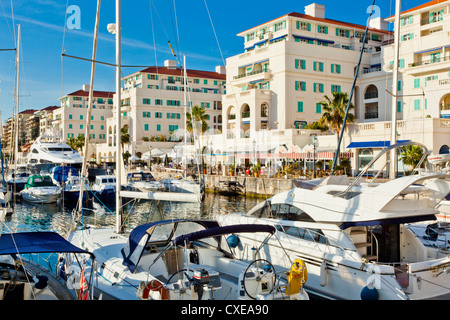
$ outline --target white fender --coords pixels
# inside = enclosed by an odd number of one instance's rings
[[[327,261],[323,261],[320,268],[320,285],[323,287],[327,285],[328,275],[327,267],[326,262]]]

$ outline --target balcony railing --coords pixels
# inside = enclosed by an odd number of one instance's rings
[[[263,70],[258,70],[243,74],[238,75],[233,78],[234,80],[242,78],[249,76],[258,74],[262,73],[267,72],[267,69],[261,69]]]
[[[433,59],[421,61],[419,62],[415,62],[408,65],[410,67],[422,66],[425,65],[437,63],[441,62],[448,61],[450,60],[450,57],[442,57],[434,59]]]
[[[365,119],[377,119],[378,117],[378,112],[366,112],[365,115]]]
[[[365,93],[364,97],[365,99],[369,99],[378,98],[378,92],[368,92],[366,93]]]
[[[422,26],[441,21],[443,21],[443,16],[441,15],[437,15],[435,16],[423,19],[421,19],[421,24]]]

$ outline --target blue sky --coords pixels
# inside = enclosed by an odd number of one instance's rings
[[[280,1],[194,0],[122,0],[122,64],[127,65],[163,65],[165,59],[174,59],[167,42],[170,41],[180,61],[185,53],[188,68],[211,71],[218,65],[224,65],[224,59],[243,52],[243,38],[237,37],[238,33],[291,12],[304,13],[304,7],[315,1],[285,0]],[[82,84],[89,84],[91,63],[61,56],[64,48],[67,54],[91,59],[96,7],[97,0],[0,0],[0,48],[15,48],[14,38],[17,32],[17,24],[21,24],[22,42],[20,96],[19,110],[44,108],[50,105],[59,105],[59,96],[81,89]],[[365,25],[368,16],[367,9],[373,1],[339,1],[323,0],[316,2],[325,5],[325,18]],[[0,106],[3,121],[11,116],[14,87],[15,63],[14,51],[2,51],[0,55]],[[101,4],[99,37],[97,59],[106,62],[115,63],[115,38],[106,31],[107,24],[115,21],[115,0],[103,0]],[[115,91],[114,67],[96,65],[95,90]],[[80,8],[80,30],[69,30],[66,26],[66,7],[74,4]],[[395,0],[375,1],[383,18],[394,15]],[[411,8],[428,1],[422,0],[402,1],[402,11]],[[123,76],[143,68],[123,68]]]

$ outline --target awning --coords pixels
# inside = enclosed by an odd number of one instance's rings
[[[442,47],[438,47],[430,49],[429,49],[413,53],[416,54],[420,54],[434,51],[441,50],[442,50]]]
[[[287,35],[282,35],[284,36],[281,36],[271,39],[270,42],[276,41],[277,40],[282,39],[287,37]]]
[[[250,152],[248,153],[240,153],[236,154],[236,159],[250,159],[256,156],[257,158],[264,159],[288,159],[297,160],[301,159],[314,160],[318,161],[321,160],[333,160],[335,153],[333,152],[304,152],[296,153],[298,152],[275,153],[256,153],[256,155]],[[349,152],[342,152],[339,154],[339,158],[349,158],[353,157],[353,153]]]
[[[309,40],[313,41],[317,39],[316,38],[306,37],[305,36],[293,35],[294,38],[298,39]]]
[[[85,253],[94,256],[92,253],[81,249],[73,245],[57,233],[53,232],[41,231],[43,232],[28,232],[8,234],[2,234],[0,237],[0,255],[14,255],[19,254],[42,253],[60,253],[64,252],[71,253]]]
[[[172,244],[176,246],[182,244],[185,242],[189,242],[205,238],[219,236],[227,234],[242,233],[249,233],[264,232],[274,234],[276,229],[271,225],[257,224],[241,224],[239,225],[232,225],[207,229],[187,234],[182,235],[172,240]]]
[[[346,147],[347,149],[356,148],[382,148],[389,147],[390,145],[390,141],[362,141],[360,142],[352,142]],[[398,140],[397,143],[410,141],[408,140]]]

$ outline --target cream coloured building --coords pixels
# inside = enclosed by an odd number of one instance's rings
[[[123,78],[124,85],[121,96],[121,126],[127,126],[131,142],[125,148],[130,154],[139,156],[149,151],[153,148],[170,149],[184,138],[185,119],[184,96],[184,70],[176,65],[176,61],[166,60],[163,67],[150,67]],[[220,133],[222,129],[222,96],[226,91],[225,83],[226,78],[222,67],[217,67],[215,72],[187,69],[186,73],[187,79],[187,99],[189,106],[204,106],[209,130],[213,133]],[[115,152],[116,130],[116,117],[115,113],[106,122],[106,139],[105,143],[97,145],[97,154],[101,157],[113,157]]]
[[[244,40],[244,52],[227,59],[227,94],[223,96],[223,135],[208,137],[214,153],[223,152],[233,155],[241,153],[266,153],[280,145],[286,146],[289,151],[312,143],[312,137],[318,132],[302,129],[304,125],[318,120],[323,112],[318,103],[333,91],[350,92],[362,44],[365,26],[325,18],[325,6],[312,4],[305,7],[305,14],[293,12],[239,33]],[[400,70],[398,87],[400,95],[396,104],[398,125],[398,140],[412,140],[425,144],[432,153],[447,149],[450,142],[450,126],[448,117],[449,69],[449,1],[432,1],[421,6],[403,12],[401,16]],[[393,43],[393,33],[388,30],[388,23],[394,21],[392,17],[385,20],[381,18],[371,20],[368,36],[352,100],[356,122],[347,126],[340,151],[351,151],[353,155],[353,168],[361,169],[366,161],[380,150],[375,142],[390,140],[391,126]],[[319,151],[336,150],[336,135],[322,134],[315,145]]]
[[[89,85],[83,85],[83,89],[68,94],[60,98],[61,104],[61,108],[57,109],[53,112],[53,125],[55,132],[59,132],[60,135],[65,141],[70,138],[76,138],[80,135],[85,135],[86,131],[86,109],[89,105]],[[112,116],[113,104],[113,92],[99,91],[94,90],[93,94],[94,100],[92,106],[90,124],[90,142],[94,144],[101,143],[106,141],[106,119]]]

